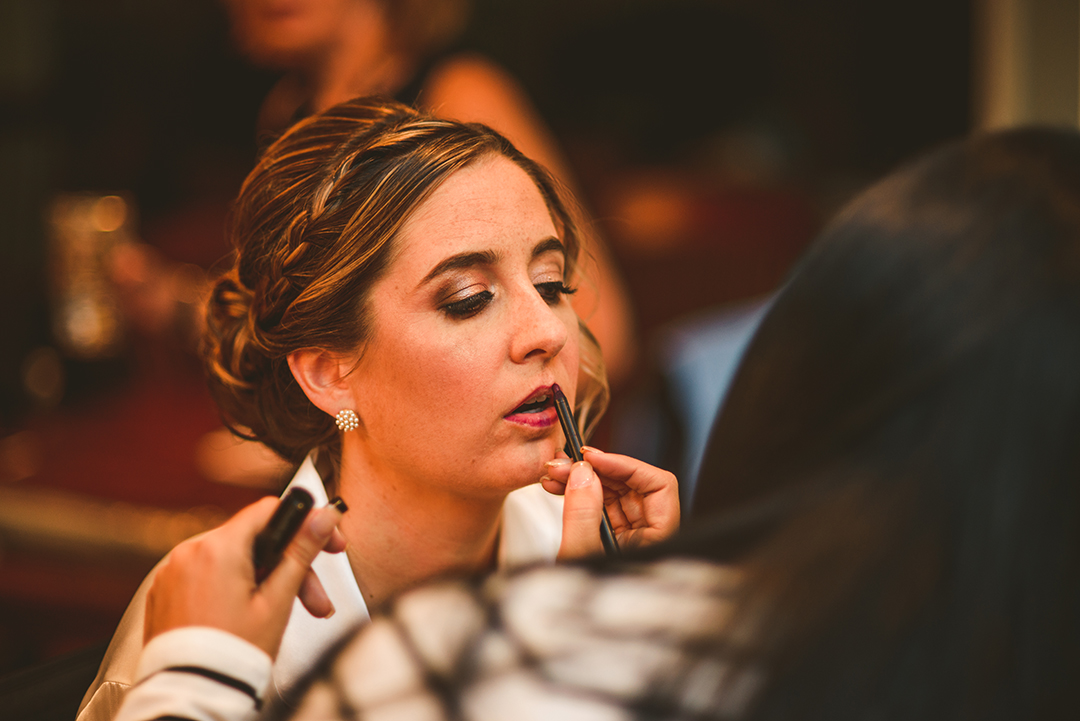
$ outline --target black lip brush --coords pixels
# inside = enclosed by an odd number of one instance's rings
[[[567,399],[558,384],[553,384],[552,388],[556,411],[567,441],[566,452],[575,463],[583,460],[582,446],[583,444],[579,432]],[[609,518],[605,506],[600,527],[600,534],[603,547],[608,557],[618,557],[621,553],[616,539],[613,534]]]

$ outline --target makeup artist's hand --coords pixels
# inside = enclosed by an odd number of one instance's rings
[[[157,571],[147,598],[144,628],[144,643],[164,631],[183,626],[207,626],[225,630],[260,647],[272,657],[276,656],[294,600],[298,596],[313,615],[321,618],[333,613],[333,606],[310,566],[320,551],[340,552],[346,543],[336,528],[342,514],[331,505],[311,511],[275,569],[261,584],[256,585],[252,554],[254,538],[269,520],[279,502],[277,498],[267,497],[243,509],[222,526],[181,543],[173,549]]]
[[[548,492],[564,495],[563,534],[558,558],[567,559],[602,552],[599,530],[603,507],[607,509],[613,532],[621,548],[626,549],[648,545],[666,539],[679,529],[680,513],[677,480],[673,474],[628,456],[603,452],[587,446],[583,448],[584,461],[574,464],[569,458],[557,458],[548,462],[542,484]]]

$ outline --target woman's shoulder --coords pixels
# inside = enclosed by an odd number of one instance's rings
[[[533,114],[532,104],[524,89],[512,74],[490,58],[476,52],[464,51],[444,56],[434,63],[423,79],[423,88],[418,101],[437,115],[469,122],[482,122],[504,132],[500,126],[510,121],[515,124],[522,121],[520,116]]]
[[[156,572],[162,561],[146,576],[130,602],[110,642],[96,677],[88,689],[80,705],[76,721],[106,721],[113,718],[118,710],[126,692],[135,682],[143,641],[146,597]]]
[[[483,54],[465,51],[448,55],[440,59],[425,76],[418,103],[436,115],[464,122],[476,122],[485,124],[507,137],[524,154],[542,164],[563,178],[569,178],[570,174],[554,139],[526,90],[513,74]]]

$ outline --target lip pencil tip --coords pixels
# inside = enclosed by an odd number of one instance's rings
[[[557,396],[564,395],[560,387],[557,383],[554,383],[551,388],[554,395]]]

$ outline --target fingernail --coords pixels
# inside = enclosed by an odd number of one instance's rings
[[[348,511],[348,506],[340,496],[336,496],[329,501],[328,505],[337,509],[341,513],[343,514]]]
[[[337,524],[338,518],[332,513],[320,512],[311,520],[310,531],[317,539],[324,540],[328,540]]]
[[[567,458],[556,458],[551,460],[547,461],[545,465],[550,468],[563,467],[571,464],[572,463],[571,459]]]
[[[323,618],[324,620],[329,619],[334,616],[336,612],[336,608],[332,605],[331,604],[331,609],[328,614],[326,614]]]
[[[591,446],[582,446],[582,452],[590,452],[600,454],[605,453],[601,450]]]
[[[593,470],[590,463],[583,461],[575,463],[568,480],[568,488],[581,488],[587,486],[592,482]]]
[[[543,483],[547,481],[553,480],[549,476],[545,475],[540,478],[538,482]]]

